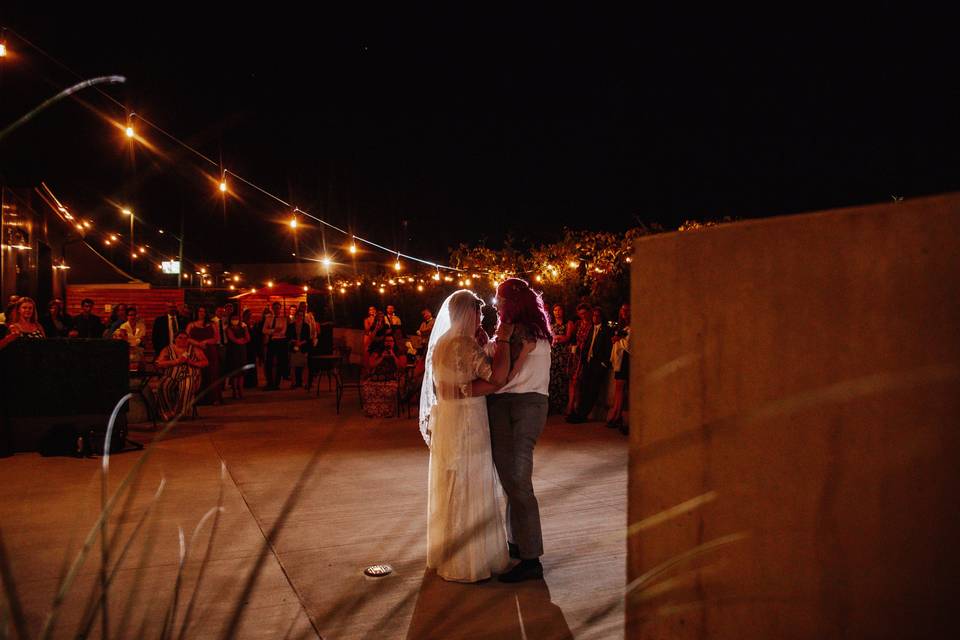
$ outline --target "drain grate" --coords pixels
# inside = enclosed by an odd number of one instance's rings
[[[377,578],[388,576],[393,572],[393,568],[387,564],[376,564],[366,568],[363,573],[367,576]]]

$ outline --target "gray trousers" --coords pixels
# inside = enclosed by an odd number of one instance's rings
[[[506,519],[508,540],[518,545],[521,558],[530,559],[539,557],[544,553],[538,502],[532,485],[533,453],[537,440],[544,428],[548,411],[548,397],[537,393],[518,394],[506,393],[488,396],[488,412],[491,434],[492,455],[499,478],[507,498]]]

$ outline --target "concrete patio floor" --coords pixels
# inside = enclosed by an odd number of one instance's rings
[[[133,485],[109,518],[111,568],[129,538],[132,542],[111,582],[107,607],[110,638],[160,637],[180,574],[170,638],[618,638],[623,636],[622,588],[625,583],[625,554],[627,440],[601,424],[571,425],[552,417],[535,453],[535,485],[541,505],[545,540],[545,580],[510,586],[491,581],[472,586],[448,583],[424,569],[427,453],[414,419],[373,420],[361,416],[356,396],[348,393],[342,415],[335,415],[333,397],[324,384],[320,397],[300,391],[249,392],[247,398],[218,407],[201,407],[201,418],[178,425],[167,438],[153,446]],[[101,459],[43,458],[35,453],[0,460],[0,526],[20,605],[31,636],[39,634],[58,587],[99,514]],[[66,596],[52,637],[74,637],[99,580],[101,547],[96,541]],[[109,482],[112,491],[145,454],[126,451],[111,458]],[[390,563],[395,573],[383,579],[365,578],[363,568],[376,563]],[[163,479],[164,489],[135,535],[131,536]],[[180,572],[180,528],[187,554]],[[133,438],[148,443],[153,433],[133,432]],[[100,636],[98,616],[91,635]],[[224,510],[213,518],[218,499]]]

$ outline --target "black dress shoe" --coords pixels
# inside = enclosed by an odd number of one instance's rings
[[[508,541],[508,546],[509,554],[510,558],[516,559],[520,559],[520,554],[518,545],[514,543]]]
[[[538,580],[543,578],[543,567],[538,559],[531,560],[527,559],[521,561],[509,571],[497,577],[499,581],[505,583],[517,583],[529,580]]]

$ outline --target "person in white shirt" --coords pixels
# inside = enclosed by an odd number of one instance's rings
[[[540,295],[521,279],[509,278],[497,288],[500,322],[513,325],[513,332],[509,340],[511,366],[506,385],[487,397],[493,459],[507,500],[506,521],[510,555],[521,561],[509,571],[498,577],[500,581],[509,583],[542,578],[543,568],[539,558],[544,553],[538,501],[534,493],[532,479],[534,446],[547,421],[552,337],[549,318]]]
[[[385,319],[390,329],[390,332],[394,334],[395,339],[399,340],[402,335],[402,322],[399,316],[396,315],[395,305],[387,305]]]
[[[284,372],[288,370],[288,355],[287,320],[283,313],[282,306],[278,301],[271,305],[271,313],[266,316],[263,327],[267,347],[266,351],[265,366],[267,382],[266,389],[274,390],[279,389],[279,385]]]
[[[131,305],[126,309],[126,321],[116,330],[116,334],[123,336],[130,346],[130,359],[131,363],[138,363],[142,358],[143,353],[142,344],[146,331],[144,323],[138,319],[138,312],[136,307]]]
[[[611,363],[614,374],[615,387],[613,404],[608,415],[607,426],[611,428],[617,428],[626,436],[629,430],[623,421],[623,410],[626,399],[627,383],[629,376],[630,328],[630,307],[629,303],[624,303],[619,311],[617,328],[613,336],[613,344],[611,354]]]

